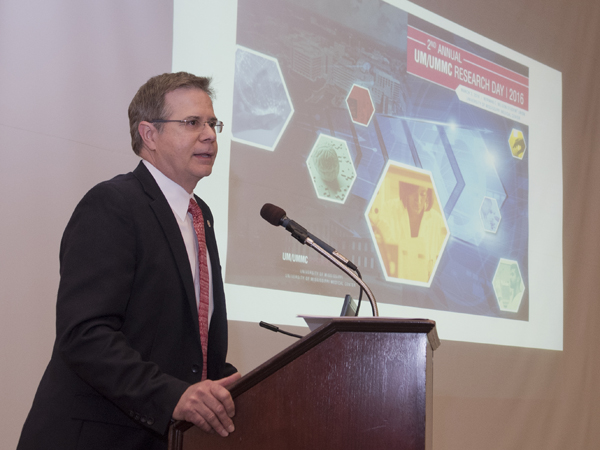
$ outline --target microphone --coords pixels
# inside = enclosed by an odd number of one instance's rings
[[[348,267],[352,270],[358,271],[357,266],[341,254],[335,249],[312,234],[299,224],[287,217],[286,213],[282,208],[266,202],[261,209],[260,214],[263,219],[275,226],[282,226],[291,233],[293,237],[303,244],[306,244],[307,237],[309,238],[331,255]]]
[[[309,246],[326,258],[349,276],[360,286],[361,292],[359,299],[358,307],[359,307],[363,291],[367,294],[375,317],[379,316],[377,305],[374,297],[370,289],[363,281],[357,266],[330,246],[322,241],[318,238],[310,233],[302,226],[287,217],[286,212],[282,209],[266,202],[261,209],[260,213],[261,217],[270,223],[275,226],[284,226],[287,230],[291,232],[293,237],[301,243]]]
[[[286,335],[293,337],[300,338],[302,338],[302,336],[289,332],[282,330],[278,327],[269,323],[267,323],[263,321],[262,320],[259,324],[259,325],[264,328],[274,332],[279,332]]]

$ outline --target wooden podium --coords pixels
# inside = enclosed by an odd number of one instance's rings
[[[434,321],[418,319],[357,318],[335,318],[330,321],[240,379],[230,390],[236,406],[235,431],[226,438],[206,433],[186,422],[177,422],[172,425],[169,435],[169,450],[240,449],[249,450],[392,449],[420,450],[432,448],[432,356],[439,343]]]

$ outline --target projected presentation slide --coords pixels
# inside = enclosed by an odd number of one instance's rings
[[[422,317],[436,320],[441,338],[557,349],[562,349],[562,216],[560,74],[410,4],[375,1],[292,1],[240,0],[217,12],[231,24],[225,29],[197,30],[191,18],[200,12],[189,2],[175,2],[174,69],[210,75],[220,82],[215,108],[228,127],[227,139],[219,138],[220,152],[227,152],[228,167],[208,189],[199,185],[198,193],[212,205],[219,201],[220,220],[227,221],[222,243],[230,317],[239,320],[272,320],[279,324],[299,325],[296,314],[335,314],[347,293],[357,299],[359,288],[349,277],[308,246],[301,245],[282,228],[274,228],[257,215],[265,202],[286,209],[287,215],[352,261],[378,300],[381,316]],[[224,54],[203,53],[189,41],[192,35],[200,46],[222,42]],[[533,225],[545,226],[559,241],[541,242]],[[551,97],[555,110],[545,107],[536,98]],[[368,304],[361,307],[361,316],[370,314]],[[556,203],[548,207],[548,195],[554,195]]]

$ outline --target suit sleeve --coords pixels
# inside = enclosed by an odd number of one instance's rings
[[[158,364],[147,359],[134,347],[124,329],[126,320],[131,320],[128,310],[133,294],[137,267],[140,263],[139,242],[136,238],[140,231],[140,224],[134,220],[132,200],[127,198],[115,186],[103,184],[96,187],[87,194],[77,207],[65,231],[61,245],[61,276],[57,304],[57,348],[62,359],[86,383],[128,415],[141,410],[147,417],[145,425],[161,434],[167,430],[175,406],[189,383],[162,372]]]

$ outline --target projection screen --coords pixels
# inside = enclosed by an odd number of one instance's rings
[[[213,77],[216,114],[226,125],[219,139],[219,156],[212,176],[198,184],[197,193],[210,204],[216,220],[228,299],[229,320],[303,326],[298,314],[339,315],[345,294],[358,298],[358,286],[322,256],[293,239],[285,229],[272,227],[258,215],[263,203],[271,203],[356,264],[377,299],[381,316],[435,319],[441,339],[559,350],[563,347],[561,105],[561,73],[408,2],[249,0],[210,5],[186,0],[175,0],[173,68]],[[371,315],[369,305],[364,300],[359,315]]]

